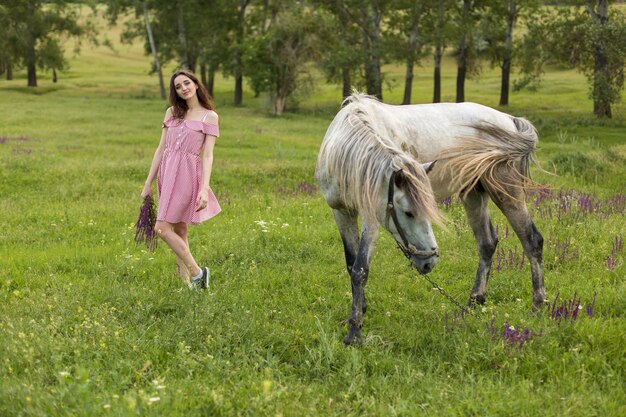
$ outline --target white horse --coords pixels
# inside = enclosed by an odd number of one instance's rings
[[[529,166],[538,140],[534,127],[526,120],[474,103],[413,105],[405,106],[386,105],[368,96],[353,94],[345,103],[328,128],[320,150],[315,174],[321,191],[332,210],[343,241],[348,272],[351,277],[353,300],[346,345],[359,340],[366,306],[364,292],[371,258],[380,224],[389,230],[402,250],[422,274],[430,272],[438,259],[438,250],[430,222],[441,222],[434,202],[455,194],[460,196],[478,244],[480,259],[470,302],[484,303],[492,259],[498,240],[487,209],[488,199],[492,199],[508,219],[519,238],[531,265],[534,308],[538,308],[546,302],[542,263],[543,238],[530,218],[524,201],[526,188],[530,181]],[[362,218],[361,237],[357,227],[357,216]]]

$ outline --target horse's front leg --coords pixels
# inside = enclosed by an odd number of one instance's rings
[[[359,242],[360,240],[356,213],[333,209],[334,218],[339,230],[342,240],[346,262],[347,271],[350,276],[352,276],[353,267],[356,260],[359,248]],[[365,295],[363,295],[362,310],[365,315],[367,308],[367,303]]]
[[[348,333],[344,340],[345,345],[349,345],[360,341],[364,315],[366,310],[365,287],[367,283],[371,258],[379,232],[379,226],[377,222],[368,222],[364,221],[362,231],[358,252],[350,274],[353,298],[351,315],[348,320]]]
[[[480,184],[479,186],[467,194],[463,201],[469,223],[473,231],[477,243],[479,255],[479,263],[469,303],[471,305],[475,303],[484,304],[486,297],[486,288],[491,269],[493,255],[496,249],[498,243],[498,239],[489,215],[488,207],[489,197]]]
[[[357,219],[357,214],[349,212],[343,210],[333,209],[332,212],[340,234],[344,248],[344,252],[348,274],[351,274],[354,263],[355,263],[359,247],[359,235]]]

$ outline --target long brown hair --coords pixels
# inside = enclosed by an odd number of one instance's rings
[[[170,80],[170,87],[169,100],[172,107],[173,117],[183,119],[189,108],[185,100],[177,95],[175,84],[175,78],[181,75],[185,75],[190,79],[198,86],[197,95],[199,102],[203,107],[214,111],[215,107],[205,87],[191,71],[183,69],[175,71]]]

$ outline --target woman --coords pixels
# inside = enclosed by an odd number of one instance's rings
[[[141,194],[142,198],[153,195],[152,184],[157,177],[158,202],[157,219],[155,226],[157,233],[175,253],[180,277],[191,288],[208,289],[210,280],[209,268],[199,266],[190,252],[188,240],[188,225],[197,225],[219,213],[221,209],[209,185],[213,160],[213,149],[219,133],[218,116],[205,88],[190,71],[180,70],[171,76],[169,98],[171,107],[166,110],[160,142],[155,152],[148,176]]]

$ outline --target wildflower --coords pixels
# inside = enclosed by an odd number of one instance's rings
[[[138,219],[135,226],[136,227],[136,231],[134,239],[136,244],[145,243],[148,249],[152,251],[156,250],[158,238],[155,233],[154,226],[156,222],[156,213],[155,204],[153,198],[149,195],[145,197],[141,207]],[[157,232],[160,234],[160,230]]]
[[[156,396],[154,397],[150,397],[149,400],[150,403],[154,403],[160,401],[161,399],[160,397]]]

